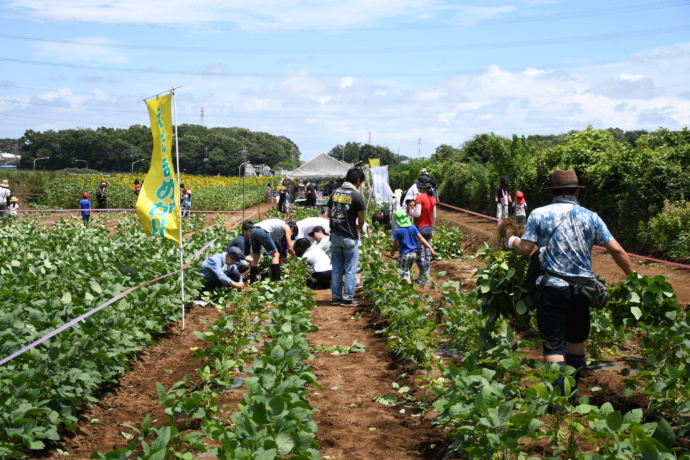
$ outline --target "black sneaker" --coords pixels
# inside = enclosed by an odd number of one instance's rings
[[[357,300],[351,299],[353,300],[345,300],[341,301],[340,306],[349,307],[355,307],[359,305],[359,303]]]
[[[331,306],[340,306],[342,302],[342,300],[332,300],[330,303]]]

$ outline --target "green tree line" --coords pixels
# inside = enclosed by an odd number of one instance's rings
[[[8,152],[22,155],[20,168],[32,169],[35,158],[50,158],[37,164],[40,169],[57,170],[68,168],[86,168],[103,172],[139,172],[148,170],[153,145],[150,127],[142,125],[134,125],[124,130],[104,127],[93,129],[81,128],[55,131],[51,130],[40,132],[28,129],[19,140],[3,139],[0,145],[5,145]],[[180,161],[181,173],[236,176],[242,163],[265,164],[274,169],[291,169],[293,163],[300,165],[300,152],[296,144],[286,137],[234,127],[230,128],[221,127],[209,128],[199,125],[183,124],[178,126]]]
[[[677,260],[690,261],[690,202],[690,132],[687,127],[680,131],[671,131],[661,128],[653,132],[636,131],[626,132],[617,129],[597,130],[590,127],[583,131],[576,131],[560,136],[502,137],[492,133],[478,135],[457,148],[445,145],[439,146],[429,160],[393,167],[390,172],[391,187],[404,189],[411,185],[423,166],[439,181],[439,195],[442,202],[491,215],[495,214],[494,193],[501,176],[506,175],[512,180],[511,191],[523,190],[530,209],[549,204],[551,193],[545,189],[555,168],[576,168],[581,185],[587,187],[580,194],[580,203],[601,215],[616,237],[630,250],[642,250]]]
[[[368,164],[368,159],[380,159],[382,165],[396,165],[409,160],[409,158],[395,153],[386,147],[367,144],[363,144],[355,142],[347,142],[345,145],[339,144],[332,148],[328,153],[328,155],[341,161],[351,164],[356,165],[360,164],[364,165]]]

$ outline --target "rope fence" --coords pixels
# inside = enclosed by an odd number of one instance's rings
[[[73,319],[40,338],[8,356],[0,361],[0,366],[43,343],[60,333],[72,327],[90,316],[107,307],[131,293],[143,287],[160,280],[179,273],[188,268],[191,264],[197,260],[202,253],[219,239],[215,238],[208,242],[194,254],[193,258],[187,263],[177,270],[160,276],[128,289],[93,309]],[[236,223],[230,230],[236,228],[240,223]],[[257,213],[252,213],[247,217],[251,217]]]
[[[631,253],[626,253],[631,257],[635,258],[668,265],[677,267],[685,269],[690,269],[690,265],[683,264],[670,261],[667,261],[650,257]],[[438,203],[438,204],[451,209],[461,212],[473,215],[498,222],[497,218],[450,205],[443,203]],[[606,251],[605,247],[597,246],[595,244],[594,248]]]

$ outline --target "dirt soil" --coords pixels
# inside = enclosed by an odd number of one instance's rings
[[[314,389],[310,399],[311,404],[319,410],[313,417],[319,428],[317,436],[324,459],[443,459],[447,444],[441,431],[431,427],[430,416],[403,405],[386,405],[373,401],[376,397],[396,394],[393,383],[410,386],[412,395],[420,391],[415,382],[416,372],[402,367],[391,358],[386,349],[386,341],[375,334],[379,326],[362,298],[360,307],[334,307],[329,305],[330,290],[313,291],[318,307],[313,310],[313,322],[320,329],[308,337],[312,344],[327,346],[338,345],[351,346],[355,340],[365,345],[367,351],[339,356],[317,351],[311,364],[323,390]],[[105,452],[125,446],[122,423],[137,426],[146,414],[153,414],[151,419],[164,420],[163,408],[159,405],[155,385],[159,381],[167,388],[187,374],[194,375],[196,363],[192,359],[192,348],[203,345],[193,332],[206,329],[203,321],[211,322],[221,314],[214,308],[192,308],[187,317],[187,328],[183,331],[177,323],[150,348],[140,354],[139,359],[131,364],[131,372],[121,378],[119,383],[103,390],[100,402],[84,409],[76,431],[67,433],[61,442],[33,458],[52,459],[66,458],[57,449],[69,453],[69,458],[86,459],[95,451]],[[499,248],[495,240],[496,222],[439,208],[438,217],[441,222],[459,226],[464,235],[463,244],[466,253],[473,254],[486,240],[492,247]],[[642,400],[620,398],[622,380],[614,368],[583,372],[584,387],[600,386],[604,389],[596,394],[585,392],[596,403],[611,401],[618,409],[629,410],[634,407],[644,407],[646,403]],[[644,275],[664,274],[673,286],[682,306],[690,303],[690,271],[634,259],[635,268]],[[459,280],[468,289],[474,287],[473,273],[481,264],[475,260],[460,259],[455,261],[437,261],[432,264],[432,272],[447,271],[445,279]],[[624,276],[604,251],[594,251],[594,270],[610,282],[620,281]],[[435,291],[425,288],[425,292],[434,295]],[[262,215],[267,206],[261,204]],[[234,219],[229,227],[240,221]],[[253,212],[247,209],[247,218]]]

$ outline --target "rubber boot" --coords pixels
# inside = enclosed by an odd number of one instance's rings
[[[257,277],[258,271],[258,266],[251,266],[250,269],[249,281],[251,285],[252,284],[255,283]]]
[[[281,269],[280,264],[272,264],[271,267],[271,280],[274,282],[280,282],[281,280]]]

